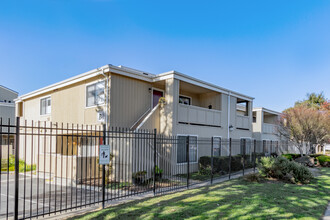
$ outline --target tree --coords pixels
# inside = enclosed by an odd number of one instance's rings
[[[318,95],[314,93],[310,94],[308,99],[302,102],[296,103],[294,107],[284,110],[278,128],[278,132],[292,142],[299,150],[301,155],[303,154],[303,144],[316,145],[321,145],[330,140],[330,111],[329,105],[322,93]]]
[[[306,97],[308,98],[302,101],[299,101],[295,103],[295,106],[300,105],[306,105],[307,107],[319,110],[323,103],[327,102],[327,101],[323,93],[323,92],[318,93],[320,94],[314,93],[307,93]]]

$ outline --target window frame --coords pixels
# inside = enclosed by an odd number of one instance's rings
[[[249,155],[252,154],[251,147],[252,149],[252,143],[253,139],[250,137],[241,137],[240,140],[240,151],[242,151],[241,146],[242,148],[241,143],[243,142],[241,142],[243,139],[251,141],[250,142],[250,152],[247,154],[246,147],[245,150],[245,154],[243,155]]]
[[[106,86],[106,81],[104,80],[98,80],[100,81],[96,81],[86,84],[85,89],[85,108],[91,108],[99,106],[104,106],[106,103],[106,90],[105,92]],[[95,95],[94,98],[94,104],[90,106],[88,106],[88,87],[95,85],[93,86],[95,86],[100,83],[104,83],[104,102],[100,104],[95,104]]]
[[[52,102],[50,94],[49,96],[45,96],[40,98],[39,101],[39,108],[40,106],[39,110],[40,116],[47,116],[51,115],[51,112]],[[41,101],[46,100],[46,105],[49,98],[50,102],[50,111],[48,114],[46,110],[47,110],[47,104],[46,107],[44,115],[42,112],[42,106],[43,108],[42,103],[43,102]]]
[[[222,136],[212,136],[213,140],[213,147],[212,145],[213,152],[213,156],[215,156],[214,153],[214,138],[220,138],[220,139],[219,154],[221,154],[217,156],[221,156],[222,151],[221,147],[222,149]]]
[[[190,100],[188,105],[190,105],[191,107],[192,103],[192,97],[180,94],[179,95],[179,104],[186,105],[188,104],[180,103],[180,97],[184,98],[188,98]]]
[[[198,162],[198,135],[190,134],[177,134],[177,139],[180,135],[180,137],[196,137],[196,162],[189,162],[189,164],[197,164]],[[188,160],[187,162],[178,162],[178,147],[177,145],[176,154],[176,164],[179,165],[183,165],[188,164]]]

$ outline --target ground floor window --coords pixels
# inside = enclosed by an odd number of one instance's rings
[[[221,137],[213,137],[213,156],[221,156]]]
[[[249,138],[241,138],[240,141],[241,154],[243,155],[250,154],[252,151],[252,140]]]
[[[187,139],[188,135],[180,135],[178,136],[177,155],[177,163],[187,163],[187,148],[186,150]],[[197,162],[197,153],[198,155],[197,148],[197,136],[189,136],[189,162]]]
[[[266,153],[270,153],[272,149],[271,148],[271,141],[269,140],[263,140],[263,152]]]

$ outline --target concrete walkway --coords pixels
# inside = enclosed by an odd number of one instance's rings
[[[330,220],[330,201],[329,203],[323,217],[321,218],[324,220]]]
[[[42,219],[49,219],[53,220],[58,219],[65,219],[79,215],[97,211],[102,209],[102,203],[94,205],[88,206],[86,208],[78,209],[70,211],[54,214],[49,215],[51,216],[46,216]],[[133,201],[140,200],[147,198],[151,198],[154,197],[153,192],[149,192],[147,193],[141,194],[134,196],[121,199],[117,200],[113,200],[108,202],[105,204],[105,208],[125,203]],[[192,189],[210,185],[210,181],[206,181],[208,182],[203,182],[189,186],[189,189]],[[223,182],[228,181],[228,177],[226,174],[226,176],[213,180],[213,184],[211,185]],[[241,171],[236,173],[231,175],[231,179],[236,179],[244,175]],[[170,191],[166,193],[158,194],[156,195],[161,195],[178,192],[187,190],[187,188],[182,188],[174,191]],[[249,169],[245,170],[245,175],[251,173],[253,173],[253,169]]]

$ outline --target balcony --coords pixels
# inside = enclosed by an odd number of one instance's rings
[[[190,105],[180,104],[178,106],[178,122],[181,123],[212,126],[220,127],[221,125],[221,111],[217,110],[204,108]]]
[[[277,125],[268,123],[263,123],[263,133],[268,134],[274,134],[276,133]]]
[[[237,115],[236,118],[236,128],[249,130],[250,129],[249,116]]]

